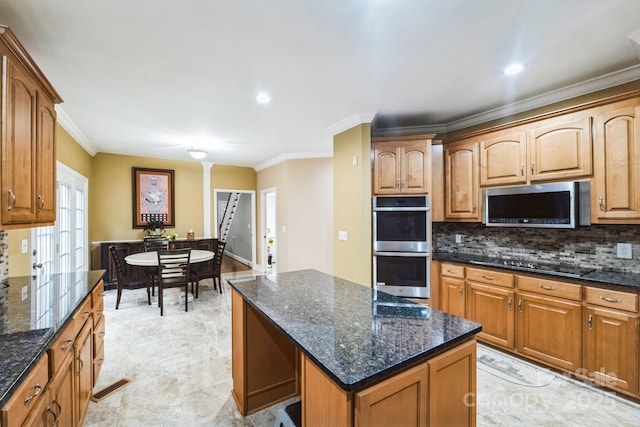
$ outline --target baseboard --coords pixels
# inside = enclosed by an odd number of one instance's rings
[[[224,255],[228,256],[236,261],[241,263],[249,267],[250,268],[252,268],[252,262],[241,257],[231,252],[225,251]]]

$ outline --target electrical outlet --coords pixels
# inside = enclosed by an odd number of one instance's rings
[[[632,259],[632,245],[629,243],[617,243],[617,256],[618,258],[627,259]]]
[[[455,243],[458,244],[462,243],[462,235],[460,234],[456,234],[455,237]]]
[[[339,231],[338,236],[338,240],[341,240],[346,241],[347,239],[347,231]]]

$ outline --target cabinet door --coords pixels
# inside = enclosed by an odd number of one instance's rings
[[[73,357],[70,355],[63,363],[61,368],[56,374],[52,381],[50,392],[50,399],[49,410],[47,415],[49,419],[54,418],[57,422],[57,426],[69,426],[73,425],[74,415],[73,386],[74,388],[74,368]]]
[[[398,147],[394,144],[375,143],[374,148],[374,194],[396,194],[400,192],[400,163],[401,159],[398,153]]]
[[[93,386],[92,363],[92,321],[88,320],[84,324],[80,332],[76,341],[74,369],[76,382],[75,387],[76,392],[75,396],[76,420],[75,425],[82,425],[92,394]]]
[[[35,195],[35,176],[36,110],[37,86],[22,67],[5,57],[3,65],[6,77],[6,85],[3,89],[6,101],[6,136],[2,141],[2,193],[1,197],[2,217],[2,224],[28,223],[34,221],[36,216]]]
[[[401,162],[401,178],[400,187],[402,193],[417,194],[430,194],[430,177],[431,173],[430,162],[430,146],[423,141],[419,142],[410,143],[400,148]]]
[[[45,97],[42,93],[38,93],[38,101],[37,141],[36,150],[36,187],[37,223],[51,223],[55,222],[56,216],[56,165],[55,142],[55,134],[56,114],[53,102]]]
[[[486,186],[524,184],[527,182],[527,171],[526,167],[527,161],[527,147],[526,132],[522,131],[499,136],[491,137],[488,134],[486,139],[480,143],[480,186]]]
[[[605,112],[596,116],[596,136],[594,144],[594,182],[592,193],[592,222],[614,222],[623,223],[627,220],[640,220],[640,107],[627,106],[627,107]]]
[[[638,393],[638,320],[637,315],[614,310],[609,310],[588,306],[585,312],[585,365],[590,379],[601,385],[628,393]]]
[[[424,363],[392,377],[363,391],[356,394],[355,399],[355,426],[408,426],[427,427],[428,365]]]
[[[441,281],[441,310],[460,317],[465,317],[465,280],[453,278],[445,276],[442,276]]]
[[[445,219],[450,220],[461,220],[480,221],[481,217],[480,213],[479,198],[478,173],[478,143],[474,142],[455,146],[445,149],[445,201],[446,205],[445,210]]]
[[[427,361],[429,368],[429,426],[476,426],[476,341],[473,339]]]
[[[574,373],[581,367],[581,303],[524,293],[520,293],[516,296],[518,300],[516,334],[516,348],[519,353],[526,355],[555,367]]]
[[[467,281],[467,292],[468,295],[466,307],[467,318],[481,324],[483,330],[477,335],[480,340],[512,350],[515,346],[515,337],[514,333],[515,321],[513,306],[514,306],[514,291],[507,289],[484,285],[477,283]]]
[[[530,134],[530,181],[557,180],[592,176],[592,152],[591,117],[577,118],[572,117],[551,119],[533,125]]]

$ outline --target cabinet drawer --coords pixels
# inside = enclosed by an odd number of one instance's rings
[[[94,347],[93,347],[96,352],[103,346],[105,333],[105,321],[104,317],[101,317],[97,324],[94,328],[93,332],[94,336]]]
[[[91,297],[92,301],[92,305],[94,309],[99,306],[101,305],[103,307],[104,284],[104,282],[102,279],[97,286],[96,286],[92,292]]]
[[[28,415],[32,408],[36,406],[39,398],[45,394],[45,388],[49,380],[48,357],[46,353],[31,372],[28,375],[9,400],[2,411],[2,426],[7,427],[20,426]]]
[[[513,274],[506,273],[472,268],[466,268],[466,278],[471,281],[499,286],[503,287],[514,288],[514,281]]]
[[[460,278],[465,278],[465,267],[453,264],[447,263],[441,263],[441,274],[444,276]]]
[[[561,282],[524,276],[516,276],[516,281],[518,289],[540,294],[546,295],[578,301],[582,301],[582,286],[580,285]]]
[[[92,298],[87,298],[81,305],[78,309],[73,316],[74,327],[77,331],[81,330],[87,320],[91,317],[92,311]]]
[[[70,322],[68,326],[63,331],[61,334],[52,345],[49,350],[51,373],[52,378],[60,367],[66,356],[73,353],[73,347],[78,331],[75,327],[75,322]]]
[[[633,312],[638,312],[638,295],[631,293],[610,290],[591,287],[585,287],[585,299],[587,303],[600,306],[613,308]]]

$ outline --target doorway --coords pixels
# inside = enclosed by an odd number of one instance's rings
[[[233,259],[252,268],[256,265],[256,254],[255,221],[256,217],[255,196],[255,191],[224,189],[214,189],[214,219],[216,234],[218,236],[219,225],[222,220],[229,196],[231,192],[240,193],[240,199],[226,239],[225,255]]]
[[[262,271],[275,272],[275,268],[277,260],[277,243],[276,239],[277,231],[276,214],[277,210],[276,201],[276,189],[273,188],[261,190],[261,225],[262,233],[260,265]]]

